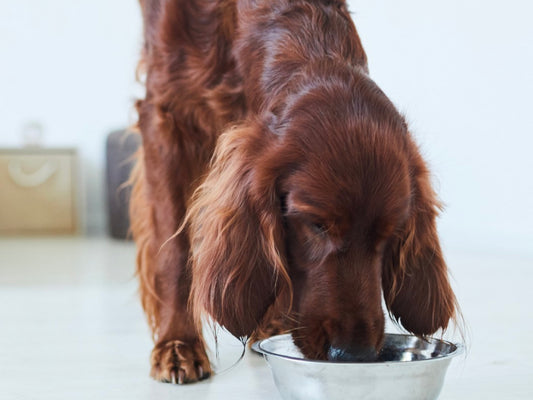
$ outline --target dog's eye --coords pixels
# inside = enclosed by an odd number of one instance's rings
[[[327,227],[324,224],[320,223],[314,222],[310,224],[310,226],[312,231],[317,234],[323,234],[327,231]]]

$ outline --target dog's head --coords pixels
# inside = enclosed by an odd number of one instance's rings
[[[435,221],[439,205],[431,188],[428,171],[402,117],[386,97],[363,72],[340,72],[336,75],[328,69],[328,76],[317,84],[304,80],[290,98],[268,118],[252,120],[221,135],[208,176],[194,196],[187,218],[192,249],[193,278],[192,297],[195,307],[204,310],[236,336],[249,336],[261,321],[266,311],[279,296],[285,296],[291,307],[295,342],[307,357],[322,359],[367,360],[374,358],[382,342],[384,327],[382,291],[389,311],[406,329],[416,334],[425,335],[446,327],[455,310],[455,299],[448,281],[446,267],[440,250]]]

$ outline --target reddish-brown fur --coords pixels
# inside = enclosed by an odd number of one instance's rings
[[[423,336],[445,328],[455,313],[455,300],[439,245],[435,223],[439,204],[430,185],[429,174],[402,116],[367,74],[366,56],[343,0],[287,0],[265,1],[241,0],[141,0],[146,32],[141,66],[146,70],[146,98],[137,103],[143,146],[133,178],[135,182],[131,208],[132,228],[138,247],[138,269],[142,301],[156,342],[152,357],[152,376],[163,381],[191,382],[207,377],[211,371],[199,327],[200,316],[206,313],[236,336],[256,338],[289,329],[305,356],[324,359],[340,353],[349,359],[367,359],[379,349],[383,337],[384,317],[381,307],[382,289],[389,312],[409,331]]]

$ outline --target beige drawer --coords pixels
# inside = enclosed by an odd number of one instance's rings
[[[77,228],[76,192],[75,187],[75,152],[71,150],[37,150],[0,150],[0,234],[65,233],[74,233]]]

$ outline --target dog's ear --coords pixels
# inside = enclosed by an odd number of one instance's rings
[[[210,168],[204,181],[196,191],[189,207],[186,219],[191,244],[192,280],[191,302],[197,317],[204,311],[238,338],[250,335],[260,322],[267,309],[274,301],[282,285],[291,283],[285,267],[283,236],[280,205],[275,192],[275,177],[267,176],[261,168],[261,159],[267,135],[261,133],[262,127],[257,123],[250,123],[231,129],[220,136]]]
[[[440,205],[431,186],[429,172],[414,143],[410,142],[411,149],[410,153],[411,199],[410,212],[404,227],[388,244],[383,258],[383,288],[385,301],[390,314],[407,330],[418,335],[429,335],[440,329],[446,329],[450,320],[454,318],[456,310],[456,300],[448,279],[447,267],[442,254],[436,227],[436,220]]]

